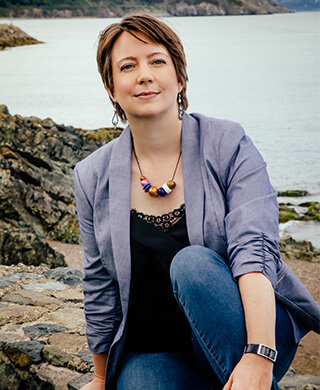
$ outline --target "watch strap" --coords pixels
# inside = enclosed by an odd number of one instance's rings
[[[247,344],[244,350],[244,354],[249,353],[253,353],[261,356],[275,363],[277,356],[278,352],[276,350],[269,347],[263,344]]]

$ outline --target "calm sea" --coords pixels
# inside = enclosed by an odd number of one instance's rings
[[[319,160],[320,140],[320,32],[319,12],[281,15],[171,18],[165,19],[177,32],[184,43],[188,60],[190,112],[201,112],[210,116],[225,118],[240,122],[254,141],[267,162],[272,183],[277,190],[296,189],[305,189],[314,194],[320,194]],[[0,52],[0,103],[6,104],[12,114],[18,113],[25,116],[34,115],[41,118],[50,117],[58,123],[90,129],[111,125],[112,109],[96,69],[95,55],[98,32],[116,20],[112,19],[61,19],[57,20],[14,20],[14,24],[45,44],[11,49]]]

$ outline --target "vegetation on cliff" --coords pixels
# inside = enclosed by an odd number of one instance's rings
[[[179,1],[169,0],[76,0],[57,0],[53,2],[49,0],[0,0],[0,17],[30,17],[34,18],[71,17],[122,17],[126,12],[139,11],[145,11],[164,16],[192,16],[215,15],[254,14],[264,14],[289,12],[287,8],[282,5],[275,0],[183,0]]]

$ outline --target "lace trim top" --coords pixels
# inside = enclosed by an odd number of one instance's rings
[[[179,220],[185,216],[185,204],[182,204],[181,206],[166,214],[164,214],[160,216],[148,215],[141,212],[139,212],[135,209],[131,209],[131,214],[136,214],[138,218],[148,223],[152,224],[156,227],[160,227],[161,229],[165,231],[169,231]]]

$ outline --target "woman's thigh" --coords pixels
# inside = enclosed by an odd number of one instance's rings
[[[209,390],[213,389],[210,384],[198,368],[195,359],[184,354],[164,352],[158,353],[146,353],[142,354],[136,353],[130,353],[125,360],[117,384],[117,390],[195,390]]]

